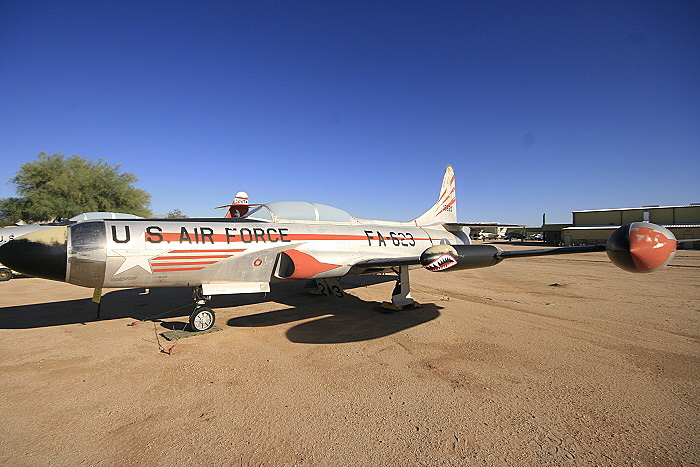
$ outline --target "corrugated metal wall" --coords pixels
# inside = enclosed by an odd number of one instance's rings
[[[630,210],[628,211],[620,211],[621,215],[621,224],[625,224],[627,223],[643,221],[644,219],[644,210]]]
[[[573,215],[574,226],[593,226],[620,225],[633,222],[640,222],[645,220],[645,212],[649,213],[649,221],[660,225],[683,224],[700,224],[700,206],[684,206],[680,207],[654,207],[623,210],[607,210],[580,212],[574,212]]]
[[[602,227],[599,229],[578,229],[574,228],[567,228],[562,231],[565,246],[578,245],[589,245],[606,243],[608,237],[614,232],[615,228],[610,228]]]
[[[649,221],[656,224],[665,225],[675,224],[676,222],[674,219],[674,210],[677,208],[667,208],[663,209],[655,209],[650,211],[650,216]],[[700,222],[700,218],[698,221]]]
[[[700,206],[689,206],[685,207],[680,207],[674,208],[675,212],[675,224],[685,224],[700,223]]]
[[[590,212],[574,212],[573,215],[574,226],[587,226],[610,225],[621,225],[621,211],[594,211]]]

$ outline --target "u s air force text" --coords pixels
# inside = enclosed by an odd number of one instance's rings
[[[163,242],[169,243],[173,242],[195,244],[213,244],[220,242],[230,243],[235,242],[252,243],[267,242],[271,243],[282,242],[292,242],[287,238],[289,229],[285,228],[224,228],[224,234],[215,234],[213,229],[208,227],[197,227],[191,228],[181,227],[179,233],[165,233],[160,226],[148,226],[145,230],[145,238],[147,242],[157,244]],[[131,231],[128,225],[121,227],[111,225],[112,240],[116,243],[128,243],[131,239]]]

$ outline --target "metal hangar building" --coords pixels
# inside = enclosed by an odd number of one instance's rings
[[[628,223],[645,221],[664,226],[673,232],[677,239],[683,239],[700,238],[700,204],[691,204],[678,206],[646,206],[635,208],[623,208],[592,210],[573,211],[573,225],[561,226],[561,242],[566,246],[572,245],[601,244],[606,242],[610,234],[620,226]],[[693,247],[698,248],[698,241]],[[687,249],[692,245],[686,244]],[[546,232],[546,225],[542,228]]]

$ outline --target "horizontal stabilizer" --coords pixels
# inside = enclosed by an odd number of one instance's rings
[[[251,207],[252,206],[261,206],[265,204],[263,204],[257,203],[259,204],[253,203],[239,203],[235,204],[229,204],[216,207],[215,209],[228,209],[232,207],[245,206]]]

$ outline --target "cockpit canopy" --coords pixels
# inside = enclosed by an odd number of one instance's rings
[[[340,209],[322,204],[299,201],[286,201],[284,202],[274,202],[262,205],[252,210],[243,217],[247,219],[271,222],[308,222],[331,223],[351,223],[353,219],[351,215]]]
[[[112,212],[87,212],[85,213],[79,214],[69,219],[71,221],[94,220],[119,219],[140,219],[141,217],[135,215],[122,213]]]

